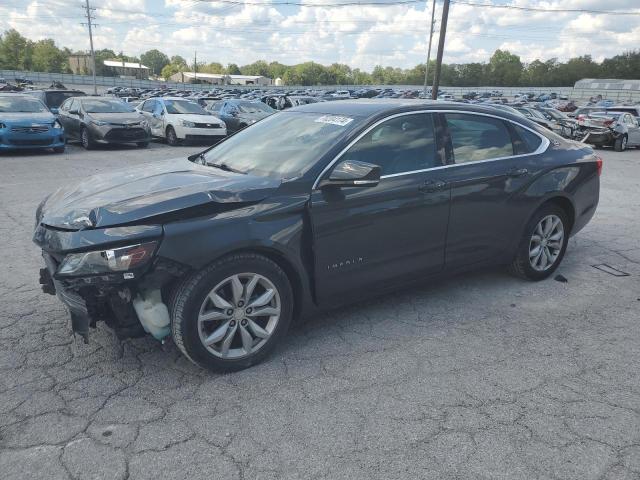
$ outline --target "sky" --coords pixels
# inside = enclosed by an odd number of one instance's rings
[[[108,48],[134,57],[155,47],[169,55],[181,55],[191,63],[196,51],[198,61],[245,64],[259,60],[278,61],[287,65],[310,61],[326,64],[339,62],[370,72],[375,65],[409,68],[426,60],[432,0],[360,0],[360,5],[354,0],[287,0],[298,5],[282,5],[282,0],[90,0],[95,20],[94,44],[96,49]],[[640,47],[640,0],[451,0],[444,58],[444,63],[486,62],[497,48],[506,49],[520,56],[524,62],[554,58],[561,60],[587,54],[598,60]],[[89,43],[82,0],[0,0],[0,32],[12,27],[31,39],[53,38],[57,44],[75,50],[88,50]],[[627,13],[622,15],[576,12],[544,12],[474,6],[467,3],[572,10],[603,10]],[[436,0],[436,34],[433,41],[432,59],[435,55],[443,1]]]

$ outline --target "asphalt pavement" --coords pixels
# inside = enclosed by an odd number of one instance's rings
[[[54,297],[41,293],[38,283],[39,251],[31,242],[35,208],[43,196],[66,183],[80,182],[87,175],[196,152],[200,147],[170,147],[154,142],[148,149],[106,148],[88,152],[71,145],[65,154],[0,154],[0,236],[4,260],[0,278],[0,477],[4,479],[350,479],[640,479],[640,149],[617,153],[605,149],[600,206],[592,222],[572,240],[558,273],[567,280],[532,283],[514,278],[500,270],[480,272],[415,287],[326,314],[293,329],[283,345],[263,364],[229,375],[211,374],[187,362],[170,340],[163,345],[150,338],[120,341],[102,324],[86,346],[69,335],[65,307]],[[603,263],[629,275],[616,277],[592,266]]]

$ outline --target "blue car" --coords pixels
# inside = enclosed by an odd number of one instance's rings
[[[65,137],[63,127],[47,107],[39,100],[31,96],[16,94],[0,94],[0,151],[19,149],[47,148],[61,154],[65,149]]]

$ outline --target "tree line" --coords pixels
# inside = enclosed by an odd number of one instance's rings
[[[207,62],[190,63],[179,55],[170,56],[156,49],[149,50],[138,57],[125,55],[109,49],[96,50],[96,75],[115,76],[116,72],[103,64],[103,60],[113,60],[139,62],[149,67],[152,75],[167,80],[175,73],[194,70],[201,73],[259,75],[271,78],[281,78],[286,85],[423,85],[425,70],[424,62],[408,69],[377,66],[370,73],[338,62],[327,66],[314,62],[306,62],[295,65],[287,65],[277,62],[258,61],[242,66],[232,63],[225,66],[217,62]],[[572,58],[563,63],[555,58],[524,63],[520,57],[505,50],[497,49],[488,62],[479,62],[442,65],[441,84],[447,86],[471,87],[484,86],[573,86],[577,80],[584,78],[607,78],[640,79],[640,50],[634,50],[597,62],[588,55]],[[71,73],[68,58],[73,53],[70,49],[57,47],[52,39],[31,41],[12,28],[0,35],[0,69],[21,70],[62,73]],[[435,64],[430,62],[428,84],[432,84]]]

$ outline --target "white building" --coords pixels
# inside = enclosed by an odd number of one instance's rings
[[[178,72],[170,77],[171,82],[188,83],[207,83],[215,85],[271,85],[272,82],[270,78],[262,76],[240,75],[215,74],[195,72]]]
[[[127,62],[118,60],[105,60],[103,63],[105,67],[109,67],[110,69],[114,70],[117,75],[123,78],[149,79],[149,69],[150,68],[140,63]]]

